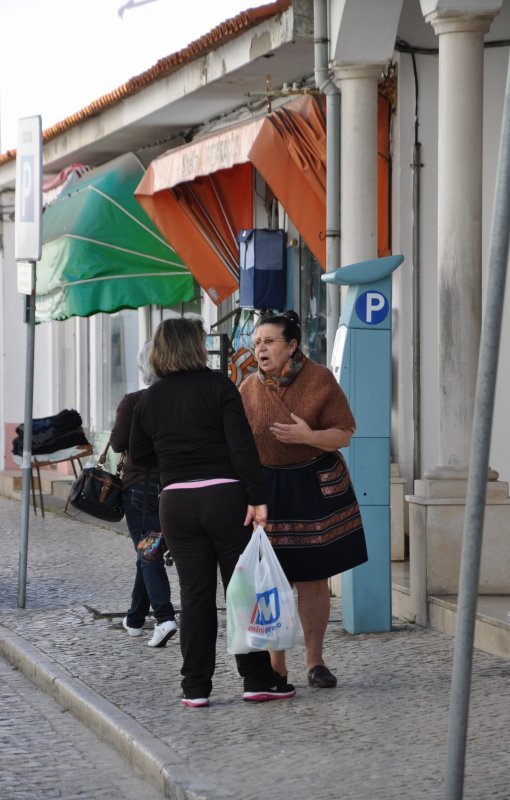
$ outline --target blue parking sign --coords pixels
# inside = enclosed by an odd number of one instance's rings
[[[361,321],[368,325],[377,325],[384,321],[388,314],[389,310],[389,304],[387,299],[381,291],[372,290],[361,293],[356,302],[355,306],[356,314]]]

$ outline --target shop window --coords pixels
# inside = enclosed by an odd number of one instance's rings
[[[114,420],[117,406],[124,394],[138,390],[138,371],[137,364],[138,342],[138,315],[136,310],[130,310],[126,309],[111,315],[103,315],[102,337],[103,343],[102,386],[102,416],[104,429],[110,428]]]
[[[161,321],[168,318],[175,318],[183,316],[187,314],[194,314],[201,315],[201,290],[199,285],[196,280],[193,281],[194,289],[194,295],[193,299],[176,305],[169,308],[153,305],[150,308],[150,329],[153,334]]]
[[[76,407],[75,402],[76,372],[77,368],[75,354],[76,349],[75,332],[75,319],[69,319],[51,323],[55,333],[56,345],[57,393],[59,409],[71,409]]]
[[[288,250],[288,269],[287,274],[288,286],[286,308],[293,308],[300,315],[302,335],[302,348],[304,353],[318,363],[327,365],[326,286],[321,280],[323,271],[318,261],[301,238],[294,257]],[[254,369],[250,358],[251,342],[254,327],[259,316],[260,310],[243,309],[239,308],[239,297],[237,292],[221,305],[219,319],[214,329],[228,334],[231,341],[230,369],[234,371],[232,364],[237,367],[242,363],[245,368],[242,374],[237,368],[238,379],[232,378],[237,383]]]
[[[300,315],[302,335],[302,349],[305,354],[318,363],[327,365],[326,285],[321,281],[322,267],[301,239],[300,252],[300,270],[299,307],[297,311]]]

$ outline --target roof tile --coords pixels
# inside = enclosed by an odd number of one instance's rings
[[[110,92],[102,96],[82,109],[43,131],[42,140],[44,144],[84,121],[97,115],[119,103],[123,100],[138,93],[149,85],[168,76],[186,64],[210,52],[264,20],[283,12],[292,4],[292,0],[275,0],[275,1],[259,7],[246,10],[218,25],[209,32],[177,52],[159,60],[151,67]],[[11,149],[0,155],[0,166],[16,158],[16,149]]]

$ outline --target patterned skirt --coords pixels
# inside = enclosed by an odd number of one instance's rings
[[[312,462],[275,467],[263,466],[268,487],[268,520],[266,531],[289,581],[319,580],[338,574],[366,562],[368,558],[360,511],[345,460],[339,452],[325,454]]]

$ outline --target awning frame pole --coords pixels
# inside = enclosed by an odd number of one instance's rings
[[[217,251],[223,251],[221,258],[231,273],[238,277],[238,263],[232,256],[226,245],[220,236],[214,244]],[[200,210],[205,220],[209,224],[211,231],[217,231],[217,228],[206,208],[191,187],[192,186],[187,186],[189,193]],[[236,246],[238,246],[234,236],[233,238]],[[229,225],[231,235],[233,235],[230,227]],[[217,241],[221,245],[218,247]],[[210,236],[208,241],[211,241]]]
[[[475,623],[489,459],[499,350],[509,249],[510,225],[510,64],[506,86],[496,185],[494,212],[489,255],[489,267],[479,355],[474,412],[474,418],[469,469],[460,573],[457,622],[451,690],[444,800],[462,800]]]
[[[222,198],[214,182],[213,178],[209,174],[208,178],[210,185],[212,191],[215,196],[221,213],[228,228],[233,241],[238,249],[239,247],[238,242],[230,220],[225,210],[224,203]]]

